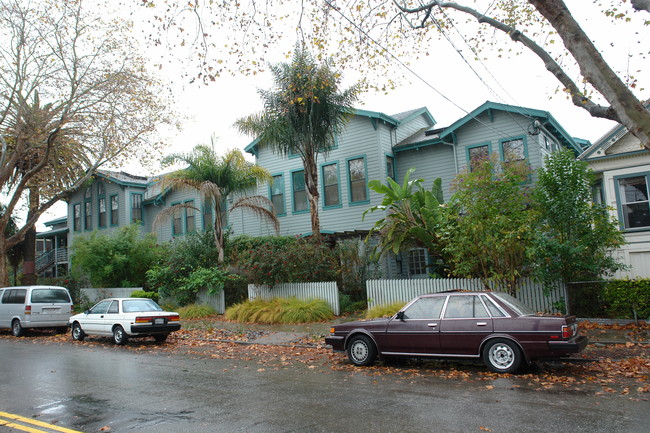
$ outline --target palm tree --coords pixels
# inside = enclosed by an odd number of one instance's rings
[[[228,208],[225,200],[233,193],[245,193],[262,181],[267,181],[272,178],[269,173],[261,167],[247,161],[240,150],[228,150],[224,156],[218,156],[213,148],[205,145],[196,145],[192,151],[186,154],[173,154],[164,159],[164,163],[187,163],[187,168],[171,173],[163,177],[162,184],[163,190],[169,188],[173,189],[186,188],[198,190],[206,206],[210,206],[214,212],[214,235],[215,243],[218,253],[218,263],[224,263],[224,224],[226,214],[236,209],[248,209],[267,221],[271,222],[277,233],[279,226],[278,221],[272,210],[272,203],[268,198],[261,196],[249,196],[245,195],[239,198]],[[188,204],[177,204],[158,214],[153,225],[157,225],[163,218],[168,218],[184,208],[190,208],[200,212],[198,208]]]
[[[274,76],[275,90],[259,90],[265,106],[264,112],[239,119],[235,124],[241,132],[257,136],[258,146],[269,146],[273,151],[283,155],[299,155],[303,163],[306,189],[311,215],[312,235],[320,236],[320,225],[318,213],[317,159],[320,152],[325,154],[335,147],[334,137],[340,133],[355,110],[350,106],[356,101],[359,88],[356,86],[340,91],[340,74],[332,68],[329,62],[318,65],[304,46],[296,48],[291,63],[281,63],[269,66]]]

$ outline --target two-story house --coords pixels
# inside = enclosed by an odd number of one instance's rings
[[[368,189],[368,180],[392,178],[401,183],[408,168],[416,167],[415,176],[424,179],[427,187],[437,177],[442,178],[445,199],[449,199],[452,179],[478,155],[496,154],[503,159],[527,159],[534,169],[541,166],[544,155],[562,147],[570,148],[578,155],[586,142],[572,138],[548,112],[522,107],[486,102],[446,128],[435,128],[436,122],[427,108],[421,108],[393,115],[359,109],[336,140],[335,149],[318,157],[320,194],[319,211],[322,233],[335,238],[364,237],[381,216],[377,213],[362,216],[369,207],[380,204],[382,197]],[[155,232],[161,242],[207,227],[213,220],[210,210],[202,205],[200,196],[194,191],[161,191],[160,177],[140,177],[121,172],[100,171],[88,187],[77,192],[68,202],[68,245],[72,244],[75,237],[97,230],[110,230],[137,222],[145,233]],[[256,163],[268,170],[273,178],[271,183],[262,185],[250,193],[266,196],[273,202],[282,235],[310,235],[311,225],[302,162],[298,155],[280,155],[254,141],[244,149],[255,156]],[[386,278],[410,278],[427,276],[428,257],[425,250],[416,248],[394,257],[384,257],[382,266]],[[244,211],[234,210],[228,217],[228,223],[233,235],[245,234],[254,236],[275,234],[273,226]],[[153,222],[160,211],[178,203],[188,203],[203,211],[182,210],[167,222],[154,226]]]
[[[607,204],[613,217],[617,218],[625,238],[626,244],[616,252],[623,263],[629,268],[618,273],[615,277],[650,278],[650,203],[649,199],[650,171],[650,153],[641,146],[639,139],[635,137],[623,126],[619,125],[610,130],[578,157],[582,160],[586,161],[599,179],[594,200]]]

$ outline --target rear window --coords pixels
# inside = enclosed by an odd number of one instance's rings
[[[159,311],[163,311],[161,307],[154,301],[150,299],[135,299],[133,300],[126,300],[122,301],[123,313],[135,312]]]
[[[501,292],[493,292],[492,294],[509,307],[519,315],[523,316],[530,315],[536,315],[535,311],[534,311],[517,299],[513,297],[508,294]]]
[[[51,288],[47,289],[33,289],[31,296],[31,303],[70,303],[71,301],[67,290],[63,289],[58,289]]]

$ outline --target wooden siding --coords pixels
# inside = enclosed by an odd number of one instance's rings
[[[366,285],[369,308],[395,302],[402,302],[406,303],[415,297],[423,294],[436,293],[448,290],[476,290],[481,291],[486,290],[479,279],[441,279],[377,280],[367,280]],[[549,292],[549,296],[545,296],[543,286],[527,279],[521,282],[521,286],[517,294],[517,298],[535,311],[555,313],[559,312],[563,314],[567,311],[557,311],[556,306],[561,304],[568,298],[564,285]]]
[[[451,183],[456,174],[454,158],[454,149],[451,145],[437,144],[431,146],[400,152],[397,162],[397,180],[401,184],[407,171],[411,168],[415,168],[415,172],[411,176],[411,180],[420,178],[424,179],[423,187],[430,189],[435,178],[441,177],[445,202],[451,197],[450,188]]]
[[[289,298],[293,297],[302,300],[320,299],[326,301],[336,316],[340,314],[338,290],[336,282],[319,282],[315,283],[295,283],[277,284],[271,287],[264,285],[258,285],[248,284],[248,296],[250,300],[260,299],[269,300],[276,298]]]

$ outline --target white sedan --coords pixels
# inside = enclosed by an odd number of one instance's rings
[[[126,344],[129,338],[152,336],[158,342],[164,342],[170,333],[181,328],[178,313],[165,311],[153,300],[146,298],[109,298],[101,301],[85,312],[70,317],[69,326],[72,330],[72,339],[82,341],[87,335],[104,336],[112,337],[114,343],[120,345]]]

